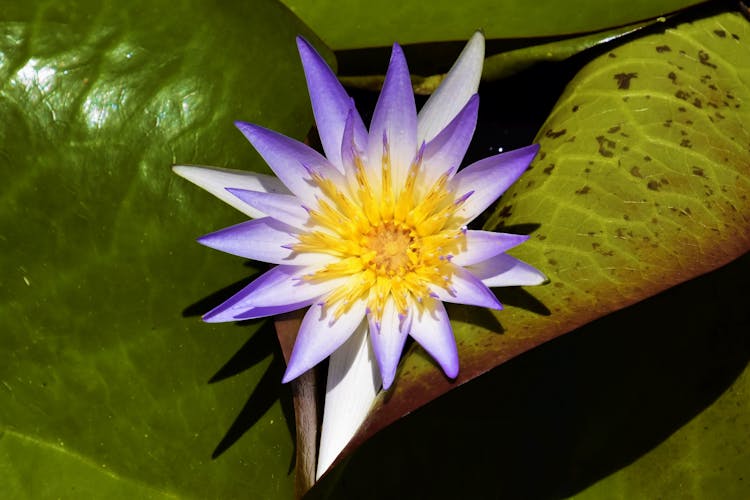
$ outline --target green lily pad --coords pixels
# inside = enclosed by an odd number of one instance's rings
[[[532,239],[511,253],[548,273],[549,285],[522,290],[500,290],[497,295],[508,307],[498,314],[453,307],[452,312],[462,369],[456,382],[449,381],[418,347],[413,347],[401,366],[394,388],[378,397],[372,412],[344,454],[349,453],[376,432],[425,403],[525,351],[609,313],[625,307],[730,262],[750,249],[750,174],[746,157],[750,151],[750,133],[744,124],[750,119],[750,52],[745,41],[750,39],[750,24],[737,13],[723,13],[626,43],[593,60],[572,80],[537,137],[542,150],[526,174],[504,195],[485,227],[494,229],[531,231]]]
[[[251,120],[300,138],[311,126],[311,113],[293,37],[311,32],[276,1],[224,2],[219,6],[203,2],[129,1],[70,1],[12,2],[0,11],[0,197],[0,250],[4,271],[0,283],[0,354],[0,473],[6,498],[187,498],[290,497],[293,490],[293,443],[290,410],[279,403],[283,362],[270,325],[258,321],[239,325],[205,325],[197,317],[230,293],[223,288],[257,272],[232,257],[209,251],[192,242],[200,234],[242,220],[243,216],[170,172],[172,163],[195,163],[262,170],[267,168],[231,123],[236,119]]]
[[[395,41],[404,44],[468,39],[475,30],[483,29],[487,38],[524,38],[565,35],[603,30],[661,16],[702,2],[698,0],[622,0],[603,2],[593,2],[586,0],[540,0],[533,2],[510,0],[469,0],[462,2],[443,0],[426,3],[389,0],[374,2],[361,0],[355,1],[317,0],[313,2],[302,0],[281,0],[304,21],[334,50],[389,46]]]

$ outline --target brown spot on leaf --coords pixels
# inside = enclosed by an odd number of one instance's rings
[[[616,145],[615,141],[610,140],[603,136],[599,136],[595,138],[599,144],[599,148],[598,150],[599,154],[605,157],[610,158],[614,156],[614,152],[613,151]]]
[[[679,99],[683,100],[687,100],[690,98],[691,94],[683,90],[677,90],[674,95]]]
[[[579,107],[579,105],[574,105],[572,108],[572,112],[574,112],[574,113],[578,111]]]
[[[687,111],[686,108],[681,106],[682,107],[678,107],[678,111],[681,112],[685,112]]]
[[[629,89],[631,80],[638,77],[638,74],[634,72],[628,73],[621,73],[615,74],[613,78],[617,81],[617,89]]]
[[[702,103],[700,99],[696,97],[695,99],[694,99],[692,104],[697,108],[702,108]]]
[[[667,45],[659,45],[661,46],[656,46],[655,49],[657,53],[671,52],[671,48]]]
[[[611,52],[609,54],[608,52],[608,57],[613,58],[617,57],[615,53]]]
[[[630,170],[631,175],[638,178],[642,178],[643,177],[638,166],[633,166]]]
[[[720,29],[717,29],[713,31],[714,34],[721,38],[725,38],[727,34],[726,33],[725,31]]]
[[[710,57],[708,53],[702,50],[699,50],[698,54],[699,60],[699,62],[703,65],[716,69],[717,68],[716,64],[710,62]]]
[[[651,157],[647,155],[648,156],[644,156],[643,160],[649,162],[652,161]]]
[[[565,134],[566,133],[566,129],[562,129],[558,131],[554,131],[550,129],[545,133],[546,137],[550,138],[555,139]]]
[[[654,191],[658,191],[659,189],[659,185],[657,181],[652,180],[647,183],[647,188]]]
[[[502,208],[498,214],[498,217],[503,218],[507,218],[511,216],[512,214],[512,205],[507,205]]]
[[[684,139],[680,142],[680,146],[688,148],[692,148],[692,144],[690,140],[688,139]]]
[[[676,73],[672,72],[669,72],[667,76],[671,80],[673,84],[677,84],[677,77]]]
[[[608,133],[613,134],[619,131],[621,127],[619,126],[614,126],[607,130]]]
[[[737,34],[733,33],[732,34],[732,38],[736,40],[740,40],[740,38]]]
[[[543,169],[543,172],[548,175],[551,175],[551,172],[554,170],[555,166],[554,164],[550,164],[549,166]]]
[[[584,195],[590,192],[590,188],[589,186],[585,186],[580,189],[575,191],[576,194],[580,195]]]

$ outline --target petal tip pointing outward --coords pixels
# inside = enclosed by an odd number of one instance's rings
[[[418,139],[429,141],[437,135],[461,110],[472,94],[476,93],[480,82],[484,60],[485,46],[484,34],[477,30],[468,42],[441,84],[424,105],[418,114]]]

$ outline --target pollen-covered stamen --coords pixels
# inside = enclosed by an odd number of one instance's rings
[[[388,222],[374,228],[365,236],[364,243],[365,249],[374,253],[369,263],[373,269],[380,274],[391,277],[412,271],[415,253],[413,232],[407,227],[393,222]]]
[[[377,175],[372,175],[362,156],[353,149],[345,181],[336,182],[322,176],[312,169],[308,170],[311,180],[319,189],[316,206],[308,210],[312,222],[319,228],[297,236],[299,242],[292,246],[292,250],[333,254],[342,260],[323,267],[304,279],[309,282],[319,282],[332,279],[349,278],[346,285],[335,290],[322,300],[337,318],[359,300],[365,300],[373,318],[381,318],[387,301],[392,300],[399,314],[405,315],[412,306],[419,308],[424,298],[430,296],[432,286],[450,290],[453,270],[451,258],[465,249],[466,236],[459,224],[453,224],[456,212],[473,193],[459,195],[450,189],[450,171],[441,175],[427,189],[420,189],[418,184],[425,167],[423,163],[424,143],[416,155],[402,180],[395,180],[388,138],[384,133],[382,154]]]

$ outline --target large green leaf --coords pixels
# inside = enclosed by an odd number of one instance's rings
[[[199,163],[254,169],[266,168],[231,123],[235,118],[254,121],[297,137],[305,134],[312,120],[293,37],[308,30],[282,6],[271,0],[224,2],[217,6],[200,1],[72,1],[13,2],[0,12],[0,254],[4,269],[0,282],[0,383],[0,474],[4,498],[108,498],[183,497],[187,498],[288,497],[293,490],[291,421],[278,402],[283,364],[271,329],[260,322],[239,325],[205,325],[196,317],[227,295],[223,288],[256,272],[231,257],[207,250],[192,242],[197,235],[243,219],[240,215],[170,172],[173,163]]]
[[[532,230],[532,239],[512,253],[547,272],[551,284],[525,292],[510,290],[497,292],[507,309],[493,314],[459,308],[451,309],[461,362],[461,373],[455,382],[448,381],[419,347],[413,347],[401,367],[393,388],[379,397],[373,410],[345,455],[381,428],[430,400],[533,347],[591,321],[730,262],[750,249],[750,173],[747,158],[750,147],[750,132],[744,125],[750,118],[750,49],[744,41],[750,39],[750,25],[741,15],[726,13],[688,23],[627,43],[593,60],[570,83],[537,137],[542,150],[528,172],[504,196],[486,226],[492,229]]]
[[[343,2],[335,0],[281,0],[314,30],[331,47],[336,50],[382,46],[388,46],[395,41],[405,44],[453,40],[466,40],[476,29],[482,29],[488,38],[524,38],[561,35],[602,30],[660,16],[701,2],[701,0],[613,0],[598,2],[586,0],[538,0],[534,2],[511,0],[469,0],[462,2],[443,0],[428,2],[406,2],[399,0],[383,0],[376,2],[361,0]]]

